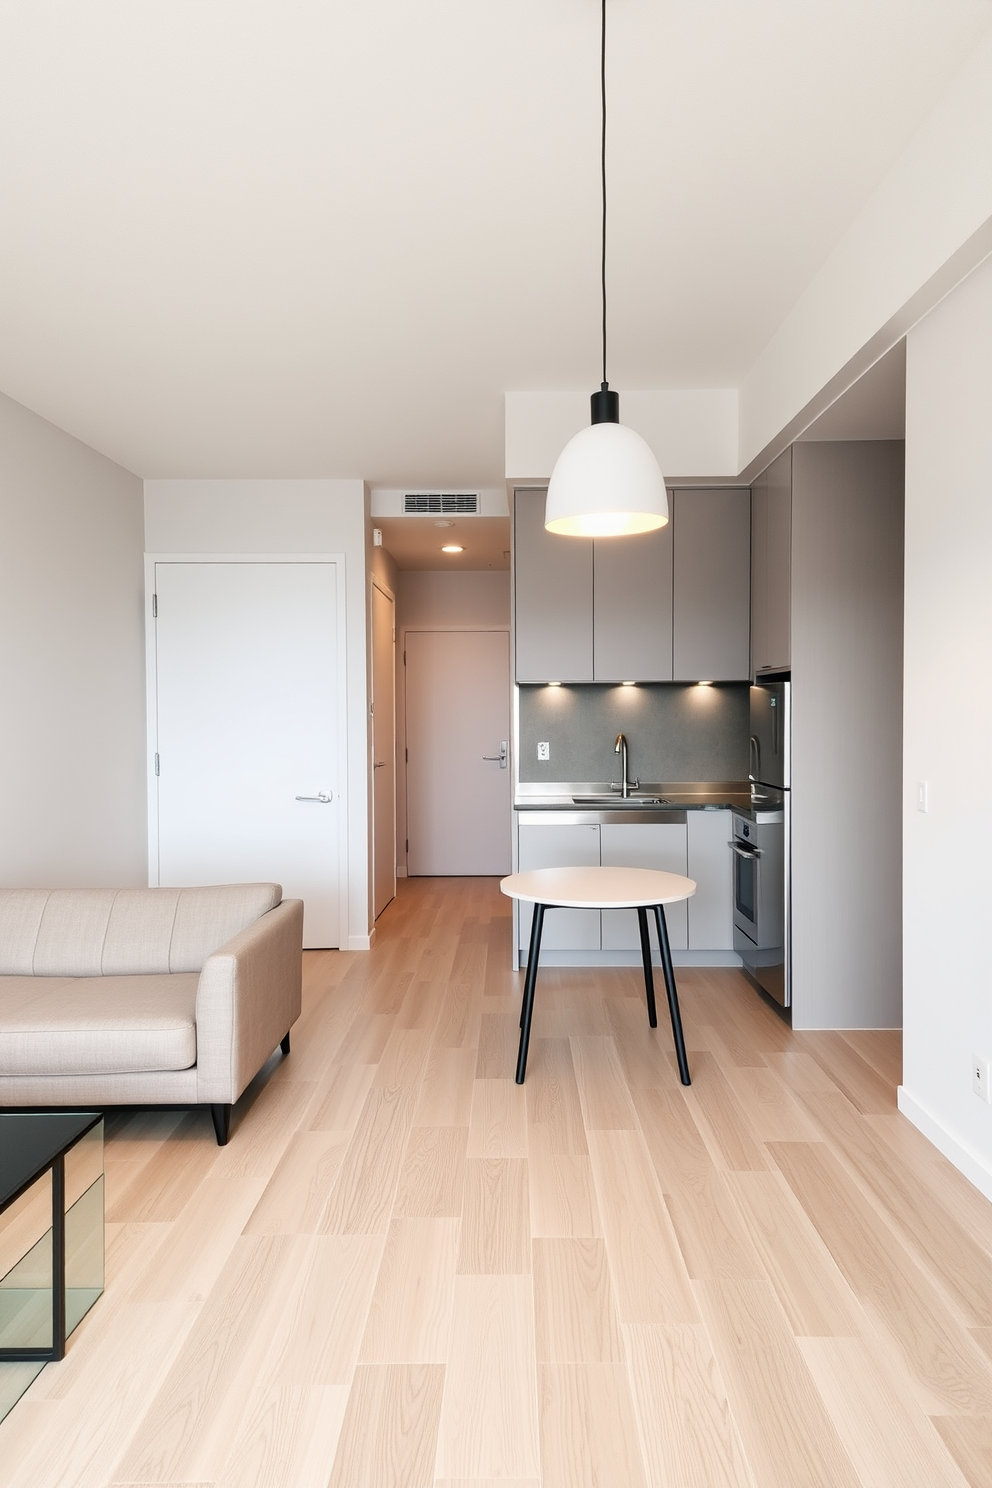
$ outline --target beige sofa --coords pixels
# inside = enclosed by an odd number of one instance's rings
[[[101,1107],[115,1105],[210,1104],[219,1144],[227,1142],[232,1106],[278,1044],[289,1053],[289,1031],[301,1009],[302,901],[281,899],[281,887],[273,883],[174,889],[0,889],[0,1107]]]

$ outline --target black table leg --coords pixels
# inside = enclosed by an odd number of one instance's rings
[[[51,1169],[52,1212],[52,1298],[53,1306],[51,1359],[60,1361],[65,1357],[66,1341],[66,1225],[65,1202],[65,1158],[63,1153],[56,1158]]]
[[[542,904],[535,904],[533,916],[520,1026],[521,1031],[515,1080],[518,1085],[524,1081],[532,1018],[534,996],[545,910],[546,906]]]
[[[656,905],[655,907],[662,961],[672,1025],[673,1035],[681,1082],[685,1086],[689,1086],[691,1082],[685,1046],[666,920],[663,905]]]
[[[652,1029],[657,1027],[657,1014],[653,978],[653,974],[646,907],[636,907],[644,973],[649,1025]]]

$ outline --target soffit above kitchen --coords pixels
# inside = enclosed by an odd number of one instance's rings
[[[121,0],[14,0],[0,9],[0,184],[6,215],[0,246],[0,389],[142,476],[349,476],[459,488],[503,483],[503,391],[588,388],[598,369],[598,5],[595,0],[382,0],[136,5]],[[610,0],[610,381],[619,389],[728,389],[739,385],[883,176],[945,92],[992,21],[989,0],[706,0]]]

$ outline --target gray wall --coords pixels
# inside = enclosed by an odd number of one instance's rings
[[[617,732],[624,732],[628,739],[630,775],[648,783],[746,780],[748,769],[748,685],[741,683],[709,686],[674,684],[643,684],[630,688],[613,685],[523,686],[519,688],[520,730],[519,777],[522,782],[597,781],[619,780],[619,759],[613,748]],[[552,755],[548,764],[537,762],[537,741],[549,741]]]
[[[0,395],[0,882],[8,886],[141,885],[147,882],[143,604],[143,527],[141,482],[133,475],[12,400]]]

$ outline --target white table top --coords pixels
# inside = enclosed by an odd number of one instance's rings
[[[638,908],[680,901],[692,896],[696,890],[696,882],[685,876],[660,870],[610,866],[606,867],[547,867],[513,874],[501,880],[500,891],[510,898],[558,907],[593,908]]]

